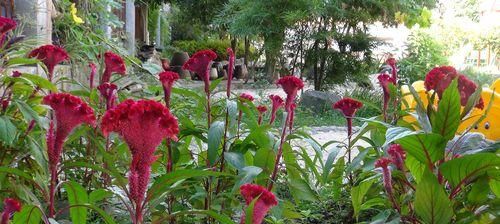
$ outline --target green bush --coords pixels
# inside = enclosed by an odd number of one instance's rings
[[[172,46],[173,46],[175,50],[188,52],[190,56],[191,55],[200,50],[210,49],[217,53],[218,57],[216,60],[220,61],[221,60],[227,60],[228,56],[226,50],[227,48],[231,46],[230,40],[225,40],[207,39],[209,40],[197,41],[193,40],[177,41],[173,42]],[[236,54],[237,58],[242,58],[244,55],[244,44],[240,41],[237,46]],[[255,51],[255,47],[250,47],[250,60],[256,57]]]
[[[472,67],[468,67],[460,71],[460,73],[464,74],[471,78],[471,79],[475,81],[480,85],[478,86],[486,85],[490,86],[496,79],[500,78],[500,75],[496,74],[492,74],[485,72],[480,71]]]

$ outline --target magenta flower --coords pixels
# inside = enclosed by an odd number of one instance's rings
[[[239,99],[243,102],[250,101],[254,101],[254,97],[251,94],[247,93],[242,93],[241,95],[240,93]]]
[[[16,78],[21,76],[23,74],[21,72],[17,71],[13,71],[12,76],[12,77]]]
[[[114,74],[126,75],[126,66],[124,60],[118,55],[112,52],[109,51],[104,53],[104,57],[105,69],[101,78],[101,84],[108,82],[110,82],[111,76]]]
[[[474,82],[470,80],[464,75],[459,75],[458,78],[458,87],[461,99],[461,105],[464,106],[466,105],[469,98],[476,90],[479,87]],[[475,106],[475,107],[479,109],[484,109],[484,102],[482,98],[481,97]]]
[[[54,122],[51,120],[49,131],[47,135],[47,149],[49,161],[49,170],[51,174],[50,193],[50,200],[49,205],[50,213],[50,217],[54,217],[55,213],[54,207],[55,187],[57,183],[57,169],[63,149],[63,145],[66,139],[74,128],[84,123],[95,125],[95,118],[93,109],[79,98],[70,94],[64,93],[53,93],[43,97],[43,104],[49,105],[54,110],[55,114],[56,127],[54,131]]]
[[[390,156],[392,161],[399,170],[404,171],[404,161],[406,157],[406,155],[402,147],[398,144],[393,144],[391,145],[390,145],[387,151],[387,152]]]
[[[0,222],[2,224],[8,224],[13,213],[22,211],[21,210],[21,203],[15,199],[10,198],[6,198],[4,201],[4,212],[3,210]]]
[[[102,119],[101,128],[105,137],[111,132],[116,132],[122,137],[129,147],[132,155],[132,160],[128,177],[129,181],[130,200],[136,205],[135,223],[142,223],[144,200],[145,195],[149,181],[152,163],[156,160],[154,153],[156,149],[163,139],[168,139],[177,140],[177,136],[179,129],[177,119],[172,115],[167,107],[153,100],[142,100],[136,101],[128,99],[105,113]]]
[[[92,89],[93,89],[95,75],[97,74],[97,68],[95,64],[91,62],[90,64],[89,62],[89,67],[91,71],[90,70],[89,83],[89,88]]]
[[[0,99],[0,103],[2,111],[3,112],[5,112],[7,109],[10,103],[10,99]]]
[[[380,74],[377,78],[383,90],[384,97],[383,106],[383,111],[384,117],[385,119],[386,115],[388,104],[390,97],[390,93],[389,84],[396,84],[395,79],[391,77],[387,74]]]
[[[270,100],[271,98],[272,104],[272,108],[271,113],[270,124],[273,124],[276,118],[276,115],[277,111],[279,108],[284,106],[284,101],[280,96],[276,95],[269,95]]]
[[[268,108],[266,106],[262,105],[261,105],[257,107],[258,113],[258,124],[260,125],[262,122],[263,115],[266,111],[267,113]]]
[[[286,111],[289,111],[291,105],[295,99],[297,95],[298,90],[302,89],[304,86],[304,84],[301,79],[298,78],[291,75],[289,76],[285,76],[279,79],[276,83],[276,84],[281,86],[287,95],[285,106]]]
[[[228,72],[227,83],[226,94],[228,98],[230,97],[231,83],[233,78],[234,68],[235,56],[233,51],[232,48],[227,48],[227,52],[229,56],[229,63],[227,68]]]
[[[164,71],[159,74],[159,80],[161,81],[163,88],[164,92],[164,96],[167,107],[170,105],[170,100],[171,92],[174,82],[180,78],[178,74],[174,72],[168,71]]]
[[[97,89],[98,89],[100,93],[102,98],[106,101],[106,110],[108,110],[115,106],[116,101],[117,97],[117,87],[115,84],[106,82],[98,86]]]
[[[278,202],[274,194],[263,187],[258,185],[252,184],[245,184],[240,187],[241,194],[245,200],[247,207],[254,199],[258,197],[258,198],[254,205],[253,215],[252,219],[253,223],[251,224],[260,224],[263,222],[264,218],[270,209],[278,204]],[[245,223],[245,211],[243,214],[240,223],[243,224]]]
[[[183,66],[183,69],[191,71],[197,73],[200,78],[204,81],[205,85],[205,91],[208,95],[209,94],[210,90],[209,88],[210,84],[210,66],[211,62],[217,58],[217,54],[214,52],[210,50],[203,50],[197,52],[193,55],[190,58]]]
[[[396,203],[393,193],[392,179],[391,172],[389,168],[389,164],[393,161],[389,158],[385,157],[380,157],[375,163],[375,167],[377,167],[382,168],[383,180],[384,187],[395,209],[396,208],[399,212],[399,207]]]
[[[9,18],[3,17],[0,16],[0,45],[3,45],[7,33],[17,27],[17,23],[13,20]]]
[[[397,68],[396,63],[397,63],[396,59],[391,57],[392,58],[387,59],[386,62],[391,68],[392,72],[392,77],[391,77],[394,81],[394,83],[396,83],[398,78],[397,75]]]
[[[341,111],[346,119],[347,119],[348,133],[349,137],[352,133],[352,118],[355,114],[357,110],[363,106],[364,105],[360,102],[356,100],[349,98],[346,97],[342,99],[333,104],[333,109],[336,109]]]
[[[54,69],[56,65],[64,61],[69,59],[69,57],[66,51],[62,48],[57,46],[51,45],[45,45],[38,48],[37,48],[30,52],[29,57],[35,57],[40,60],[44,63],[48,70],[48,77],[49,81],[52,81]]]

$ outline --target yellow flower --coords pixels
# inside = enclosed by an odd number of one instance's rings
[[[77,16],[77,9],[75,3],[72,3],[70,7],[70,12],[74,22],[77,24],[80,24],[84,23],[83,19]]]

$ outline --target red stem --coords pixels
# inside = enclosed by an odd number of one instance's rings
[[[271,174],[271,178],[269,181],[268,186],[268,190],[271,191],[273,187],[274,182],[275,182],[278,170],[279,165],[281,158],[283,150],[283,145],[285,141],[287,127],[288,127],[287,121],[289,121],[290,113],[287,113],[287,116],[285,120],[284,119],[285,125],[284,123],[283,128],[281,136],[280,143],[277,155],[276,156],[275,163],[272,175]]]

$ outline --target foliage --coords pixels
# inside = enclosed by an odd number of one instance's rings
[[[403,58],[399,64],[399,74],[403,77],[407,79],[407,81],[411,83],[418,80],[422,80],[430,69],[436,66],[447,64],[447,58],[445,54],[445,47],[432,36],[431,34],[419,29],[414,29],[409,37],[408,44]]]
[[[198,51],[205,49],[210,49],[217,53],[218,57],[219,58],[215,60],[227,60],[228,56],[226,49],[230,45],[230,41],[228,40],[206,39],[208,40],[196,41],[176,41],[172,43],[172,47],[173,47],[178,51],[184,51],[191,55]],[[237,44],[236,54],[236,58],[240,58],[244,56],[244,48],[243,43]],[[250,57],[253,58],[255,57],[255,48],[250,48]]]

